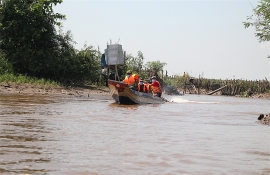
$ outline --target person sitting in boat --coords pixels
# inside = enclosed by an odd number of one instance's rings
[[[145,92],[146,93],[151,93],[151,84],[146,80],[144,80]]]
[[[155,96],[161,97],[162,91],[162,89],[160,83],[157,81],[156,76],[153,76],[152,78],[152,82],[151,86],[154,97]]]
[[[137,87],[138,91],[139,92],[145,92],[146,90],[146,88],[144,84],[144,80],[141,79],[138,85],[138,89]]]
[[[124,80],[122,81],[125,83],[127,83],[130,88],[130,89],[135,90],[137,90],[138,85],[139,81],[139,76],[136,74],[132,74],[132,72],[133,71],[129,70],[128,69],[127,74]]]

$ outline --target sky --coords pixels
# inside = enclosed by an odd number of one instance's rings
[[[84,45],[91,46],[103,52],[109,42],[121,44],[125,53],[137,56],[138,50],[142,52],[145,59],[144,63],[151,61],[160,61],[168,64],[163,68],[169,75],[181,75],[185,72],[194,77],[202,77],[212,79],[233,79],[256,80],[270,79],[270,59],[266,57],[270,54],[270,42],[259,42],[254,33],[257,31],[252,27],[245,29],[243,22],[247,21],[247,17],[253,14],[253,10],[258,4],[260,0],[159,0],[129,0],[123,1],[112,0],[108,1],[102,0],[64,0],[61,4],[57,4],[54,8],[54,12],[66,15],[66,20],[62,21],[63,28],[64,32],[70,30],[74,40],[78,44],[74,45],[76,49],[83,49]]]

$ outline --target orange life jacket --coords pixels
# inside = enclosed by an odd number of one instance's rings
[[[138,92],[145,92],[146,94],[147,90],[147,85],[143,84],[143,85],[138,84]],[[141,87],[142,87],[142,88],[141,89]]]
[[[153,93],[156,93],[154,94],[159,93],[161,94],[162,92],[160,83],[158,81],[154,81],[156,82],[153,82],[151,86],[152,88]]]
[[[144,92],[148,93],[151,93],[151,84],[147,84],[145,85],[146,87],[146,91]]]
[[[127,75],[123,81],[124,82],[128,84],[129,85],[134,85],[136,81],[137,83],[139,80],[139,76],[136,74],[132,74],[129,78]]]

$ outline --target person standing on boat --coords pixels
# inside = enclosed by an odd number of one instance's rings
[[[127,83],[130,88],[130,89],[135,90],[137,90],[139,81],[139,76],[136,74],[132,74],[132,72],[133,71],[129,70],[128,69],[127,74],[124,80],[122,81],[125,83]]]
[[[155,96],[161,97],[162,91],[160,83],[156,80],[156,76],[153,76],[152,78],[152,82],[151,86],[154,97]]]

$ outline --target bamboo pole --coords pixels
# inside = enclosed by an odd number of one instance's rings
[[[198,94],[197,92],[198,96],[200,93],[200,89],[201,79],[199,74],[199,79],[197,83],[198,85]]]
[[[228,86],[226,85],[222,87],[215,90],[211,92],[207,93],[207,95],[211,95],[221,90],[226,87]]]

